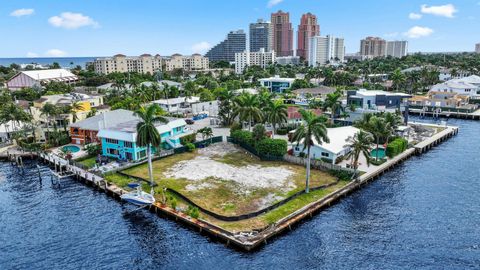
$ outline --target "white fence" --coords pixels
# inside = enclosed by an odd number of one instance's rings
[[[321,161],[322,160],[311,159],[311,167],[318,170],[325,171],[332,170],[341,171],[345,171],[350,173],[354,173],[354,170],[350,168],[347,168],[333,164]],[[306,166],[307,160],[307,159],[290,155],[287,154],[283,157],[286,162],[288,162],[304,166]]]

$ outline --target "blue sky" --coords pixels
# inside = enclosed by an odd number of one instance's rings
[[[197,52],[204,53],[207,48],[223,40],[228,31],[238,29],[248,30],[248,24],[259,18],[269,19],[270,13],[280,9],[290,12],[291,20],[296,31],[301,15],[307,12],[312,12],[318,16],[322,35],[331,34],[345,38],[347,53],[359,51],[359,39],[368,36],[378,36],[388,39],[405,39],[409,41],[410,52],[423,51],[473,51],[475,43],[480,42],[480,0],[433,1],[427,0],[291,0],[79,0],[60,1],[56,0],[0,0],[0,57],[53,56],[107,56],[119,53],[138,55],[142,53],[158,53],[162,55],[169,55],[178,52],[184,54]]]

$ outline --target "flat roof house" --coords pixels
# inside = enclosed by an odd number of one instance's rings
[[[411,95],[403,93],[380,91],[382,90],[371,90],[362,89],[358,90],[351,90],[347,91],[347,105],[354,105],[356,108],[354,112],[349,112],[350,116],[349,120],[354,121],[360,119],[364,113],[392,112],[393,113],[399,110],[403,114],[405,121],[408,121],[408,99],[412,97]]]
[[[41,87],[45,84],[52,82],[63,82],[69,84],[77,82],[79,79],[76,75],[67,70],[63,69],[50,69],[46,70],[40,70],[22,71],[13,76],[10,80],[7,81],[6,85],[8,89],[13,91],[23,89],[21,88],[35,87]]]
[[[350,152],[350,148],[346,147],[347,141],[346,141],[349,137],[353,137],[360,130],[352,126],[344,126],[346,127],[331,128],[327,128],[327,134],[329,138],[330,142],[328,143],[324,142],[320,145],[314,138],[313,142],[314,144],[310,150],[310,157],[313,159],[319,159],[328,160],[335,164],[341,161],[339,160]],[[295,155],[299,155],[302,151],[306,154],[307,150],[303,151],[304,144],[300,143],[298,146],[294,143],[294,151]]]
[[[93,143],[101,143],[101,139],[97,137],[98,132],[103,128],[109,128],[114,127],[122,123],[140,119],[134,115],[134,112],[122,109],[117,109],[119,110],[109,111],[103,113],[69,125],[70,136],[73,144],[83,145]]]
[[[296,79],[290,78],[281,78],[278,76],[274,76],[276,77],[264,78],[259,80],[260,83],[262,87],[264,87],[268,89],[272,92],[278,93],[282,93],[285,90],[289,89],[295,80]]]
[[[136,127],[140,120],[134,120],[122,123],[117,125],[100,130],[97,136],[101,139],[102,151],[102,156],[124,160],[131,160],[136,161],[146,158],[147,154],[147,147],[142,147],[136,144],[136,140],[137,134]],[[162,145],[158,148],[152,147],[152,153],[156,153],[162,149],[170,149],[180,147],[180,138],[188,134],[185,129],[186,123],[183,119],[170,118],[168,124],[160,123],[156,126],[156,128],[160,134]]]
[[[193,97],[193,96],[186,99],[183,97],[165,99],[161,99],[153,101],[152,103],[157,104],[165,111],[171,113],[182,113],[186,111],[186,110],[190,108],[190,104],[194,103],[198,103],[201,99],[198,97]]]

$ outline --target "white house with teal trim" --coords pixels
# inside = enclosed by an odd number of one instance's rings
[[[147,157],[147,147],[141,147],[137,145],[136,140],[137,134],[136,127],[140,120],[134,120],[127,122],[118,124],[117,126],[100,130],[97,136],[101,139],[102,151],[103,156],[125,160],[131,160],[136,161]],[[163,123],[159,123],[156,127],[160,134],[162,143],[160,148],[165,149],[173,149],[181,146],[180,138],[188,134],[185,129],[186,123],[183,119],[174,119],[170,119],[167,124]],[[152,153],[156,153],[159,149],[152,147]]]

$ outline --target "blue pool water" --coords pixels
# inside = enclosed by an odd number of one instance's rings
[[[381,148],[379,148],[378,151],[378,158],[380,159],[385,157],[385,149]],[[377,158],[377,149],[373,149],[371,152],[371,157],[376,158]]]
[[[67,180],[61,189],[51,188],[47,168],[42,167],[43,182],[39,183],[33,163],[24,176],[17,174],[16,169],[5,163],[0,163],[0,269],[229,269],[480,269],[480,170],[478,152],[480,148],[480,122],[451,120],[449,124],[458,124],[461,128],[459,134],[423,155],[413,157],[370,184],[296,227],[293,231],[275,239],[255,253],[244,253],[230,249],[172,221],[160,218],[148,212],[141,212],[128,216],[123,215],[124,206],[103,194],[72,180]]]
[[[68,145],[61,148],[65,151],[68,151],[74,153],[81,151],[79,150],[81,149],[77,146],[73,145]]]

